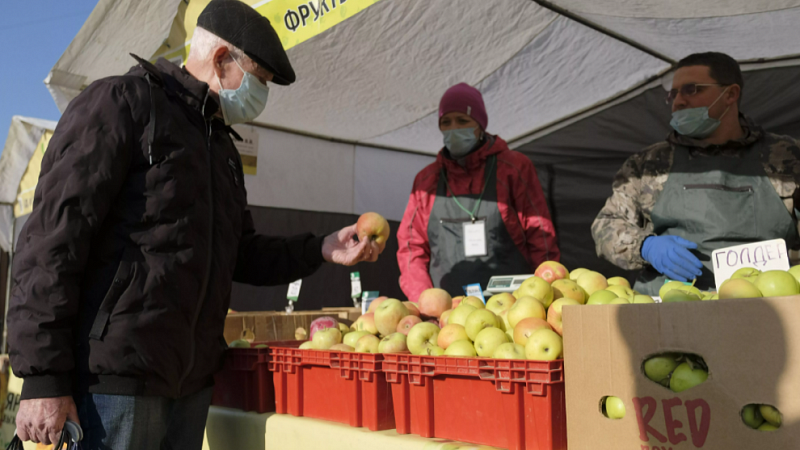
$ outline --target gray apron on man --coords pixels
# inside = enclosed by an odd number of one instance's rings
[[[446,172],[442,169],[438,183],[435,201],[431,211],[427,233],[431,252],[429,272],[434,286],[445,290],[452,295],[462,295],[464,285],[478,283],[485,289],[491,276],[500,275],[526,274],[531,273],[531,267],[510,236],[498,208],[496,182],[497,176],[496,155],[487,158],[483,191],[480,195],[448,196],[449,187]],[[464,225],[473,223],[483,221],[485,226],[486,254],[481,256],[466,256],[464,244]]]
[[[799,241],[795,221],[770,182],[761,161],[761,152],[767,150],[764,141],[760,140],[737,156],[698,156],[690,159],[688,147],[676,146],[669,178],[651,214],[655,235],[675,235],[696,243],[698,248],[692,251],[703,264],[702,274],[694,285],[702,290],[716,289],[711,258],[712,252],[717,249],[764,240],[783,238],[790,249]],[[633,289],[648,295],[656,295],[667,278],[648,265],[640,274]]]

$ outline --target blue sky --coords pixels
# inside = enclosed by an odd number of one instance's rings
[[[0,19],[0,38],[4,51],[4,63],[0,73],[0,152],[5,143],[12,116],[21,115],[57,121],[61,115],[43,82],[50,70],[75,36],[99,0],[23,0],[4,2],[4,13]]]

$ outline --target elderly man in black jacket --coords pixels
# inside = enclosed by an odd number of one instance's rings
[[[248,209],[241,161],[230,136],[237,137],[229,125],[253,120],[265,108],[269,82],[288,86],[296,77],[277,35],[267,19],[237,0],[213,0],[200,16],[187,63],[183,69],[161,59],[154,65],[142,60],[125,75],[96,80],[72,102],[60,121],[43,160],[34,209],[22,233],[14,266],[13,289],[8,318],[11,360],[15,374],[25,378],[16,428],[21,439],[48,444],[57,440],[66,419],[80,422],[86,433],[83,449],[201,449],[214,372],[219,368],[225,345],[222,335],[232,281],[261,285],[283,284],[311,274],[325,261],[348,265],[377,259],[379,251],[375,243],[354,240],[355,224],[325,238],[305,234],[286,239],[257,235]]]

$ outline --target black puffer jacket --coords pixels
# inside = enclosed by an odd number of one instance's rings
[[[13,271],[13,289],[8,318],[11,363],[15,374],[24,378],[23,399],[62,396],[86,392],[129,395],[153,395],[180,398],[212,384],[212,375],[220,366],[225,343],[222,337],[232,280],[258,285],[281,284],[309,275],[322,264],[321,237],[306,235],[285,239],[256,235],[249,212],[240,159],[229,134],[233,131],[213,116],[219,105],[208,94],[208,85],[195,79],[188,72],[162,59],[155,66],[142,60],[125,75],[95,81],[71,103],[58,124],[43,161],[32,213],[23,229]]]

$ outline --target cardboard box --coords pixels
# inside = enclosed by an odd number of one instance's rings
[[[351,307],[328,307],[321,310],[326,313],[337,313],[340,319],[348,319],[351,323],[358,319],[362,315],[361,308]]]
[[[320,317],[327,316],[338,317],[334,314],[330,314],[319,311],[301,311],[288,314],[284,312],[270,311],[262,312],[246,312],[229,314],[226,318],[224,333],[225,340],[229,343],[234,340],[241,339],[246,339],[257,342],[295,340],[295,331],[298,327],[302,327],[308,332],[312,321]]]
[[[800,449],[800,296],[776,298],[710,301],[662,304],[583,306],[564,307],[564,343],[568,441],[570,449],[648,450],[721,449]],[[641,365],[648,357],[665,352],[693,353],[703,357],[710,368],[707,381],[684,392],[676,393],[646,378]],[[746,426],[740,416],[741,408],[750,403],[775,405],[783,415],[783,426],[775,432],[756,431]],[[626,408],[625,418],[612,421],[601,414],[602,398],[613,395],[621,398]]]

